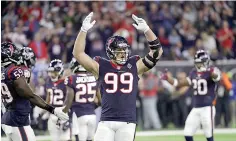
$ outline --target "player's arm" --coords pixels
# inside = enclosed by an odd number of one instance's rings
[[[100,90],[99,88],[96,92],[95,103],[97,106],[101,106],[101,95]]]
[[[32,90],[27,83],[24,77],[23,78],[22,76],[17,79],[13,81],[14,85],[16,90],[19,95],[19,96],[23,97],[27,99],[33,104],[54,114],[60,118],[63,119],[68,120],[69,118],[67,114],[63,113],[61,108],[55,108],[52,106],[46,103],[42,98],[35,94],[34,94]]]
[[[46,92],[47,96],[46,97],[46,103],[50,104],[50,97],[51,97],[49,92],[47,90]]]
[[[137,61],[137,63],[138,75],[142,75],[145,72],[153,68],[156,64],[160,58],[163,52],[163,50],[159,40],[157,37],[149,27],[146,22],[146,21],[141,18],[136,17],[138,16],[132,15],[132,17],[135,21],[138,24],[133,24],[133,26],[137,29],[145,33],[146,38],[148,41],[150,49],[149,53],[143,58]]]
[[[74,89],[70,88],[72,87],[66,86],[66,90],[67,96],[66,95],[65,105],[66,105],[63,111],[66,113],[68,113],[68,112],[72,105],[74,97]]]
[[[84,20],[80,31],[77,37],[74,45],[73,54],[76,59],[86,70],[90,72],[97,78],[98,78],[99,70],[99,64],[90,57],[84,52],[85,48],[86,39],[87,31],[91,28],[92,28],[96,21],[93,21],[91,24],[90,22],[93,15],[93,12],[91,12]]]
[[[166,71],[165,71],[162,76],[162,80],[166,80],[168,82],[172,85],[176,87],[190,86],[191,84],[191,79],[188,77],[187,77],[184,79],[178,80],[175,78],[171,76],[170,72]]]

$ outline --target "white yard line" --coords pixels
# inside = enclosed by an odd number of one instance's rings
[[[141,131],[136,133],[136,136],[166,136],[166,135],[170,136],[183,135],[183,130],[161,130],[159,131]],[[223,129],[216,129],[214,130],[214,134],[236,134],[236,128],[231,128],[229,129],[225,128],[221,128]],[[39,139],[39,141],[48,140],[50,139],[50,136],[46,135],[47,136],[36,136],[36,140],[38,141]],[[202,135],[203,133],[203,131],[201,130],[199,130],[195,133],[198,135]],[[5,138],[7,137],[3,137],[2,136],[1,141],[9,141]]]

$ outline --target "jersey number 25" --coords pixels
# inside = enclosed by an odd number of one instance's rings
[[[92,82],[94,83],[81,83],[76,85],[76,88],[80,90],[76,92],[75,97],[75,101],[79,103],[83,103],[94,102],[95,97],[96,93],[96,89],[93,88],[96,87],[96,82]],[[88,98],[83,97],[83,95],[87,95],[85,94],[92,96]]]

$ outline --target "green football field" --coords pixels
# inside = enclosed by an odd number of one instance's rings
[[[143,137],[137,136],[139,137],[136,137],[135,141],[185,141],[184,137],[182,136],[147,136]],[[214,137],[214,141],[236,141],[236,134],[216,134]],[[195,135],[194,137],[194,141],[206,141],[206,138],[202,135]]]
[[[158,131],[140,131],[136,133],[136,136],[135,141],[185,141],[183,134],[183,130],[162,130]],[[233,128],[229,129],[216,129],[214,133],[214,141],[236,141],[236,128]],[[194,141],[206,141],[206,139],[204,136],[202,131],[197,131],[195,136],[194,137]],[[36,136],[36,140],[39,141],[50,141],[50,136],[48,135],[43,135],[41,136]],[[6,139],[7,138],[2,136],[0,140],[5,141],[10,141]],[[73,141],[75,141],[74,139]]]

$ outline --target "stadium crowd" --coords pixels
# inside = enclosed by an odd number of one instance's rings
[[[36,93],[45,96],[44,89],[45,78],[47,74],[41,70],[46,69],[51,59],[61,59],[64,63],[69,63],[73,57],[72,52],[75,40],[84,18],[90,11],[94,11],[96,23],[94,29],[88,33],[86,52],[92,57],[97,56],[101,56],[106,58],[105,45],[106,39],[114,34],[118,34],[126,37],[131,45],[132,54],[138,54],[141,56],[145,54],[147,44],[144,35],[138,32],[132,25],[131,13],[133,13],[140,17],[144,18],[158,36],[163,46],[164,52],[163,60],[192,60],[196,50],[203,49],[207,51],[213,60],[222,59],[229,59],[236,58],[236,11],[236,3],[232,1],[198,2],[186,2],[182,1],[178,2],[133,2],[129,1],[105,2],[101,1],[97,2],[83,2],[61,1],[48,2],[48,1],[41,2],[37,1],[31,2],[19,2],[12,1],[10,2],[2,2],[2,22],[1,37],[2,41],[11,41],[20,46],[28,46],[33,49],[37,57],[37,63],[34,71],[37,76],[34,82]],[[146,100],[148,104],[150,102],[144,97],[150,95],[145,93],[145,89],[153,89],[151,96],[155,97],[158,92],[159,103],[157,105],[159,115],[157,115],[158,122],[154,119],[153,124],[159,124],[151,128],[150,123],[144,123],[144,129],[167,127],[167,124],[172,121],[176,127],[183,127],[187,115],[191,107],[191,101],[185,97],[178,96],[178,98],[169,95],[168,87],[158,81],[145,86],[149,88],[140,87],[140,101]],[[183,72],[179,72],[176,76],[181,78],[187,75]],[[150,77],[153,78],[152,74],[146,74],[144,81]],[[178,92],[188,93],[185,87],[184,90],[179,90]],[[138,110],[142,113],[145,108]],[[158,85],[158,90],[153,84]],[[225,126],[229,126],[229,123],[225,123]],[[40,128],[46,129],[42,125]],[[170,112],[166,109],[172,109]],[[143,114],[139,114],[141,118]],[[144,106],[142,102],[141,106]],[[179,118],[173,118],[174,116]]]

